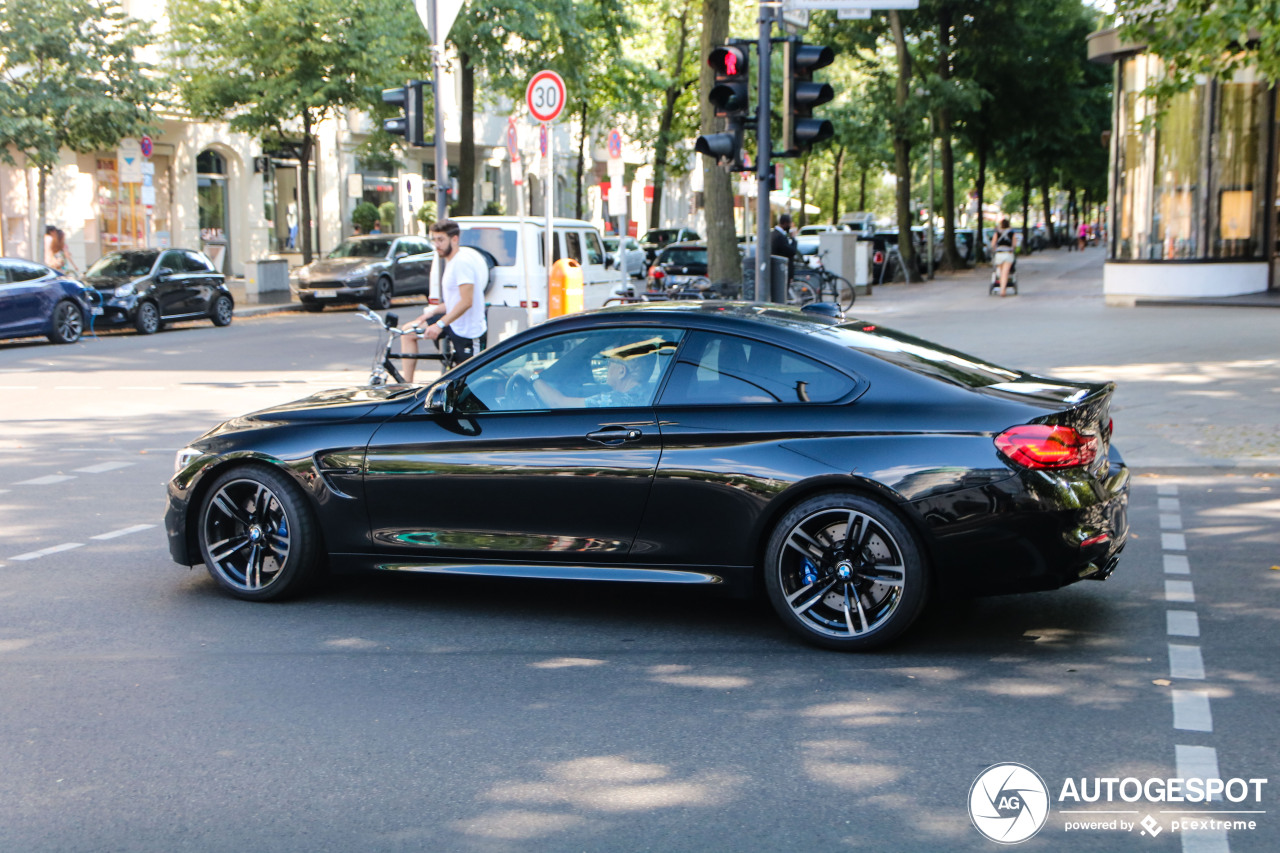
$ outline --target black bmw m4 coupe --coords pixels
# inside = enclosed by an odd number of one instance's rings
[[[204,564],[220,587],[240,598],[264,602],[300,594],[329,570],[385,570],[508,577],[714,585],[745,594],[761,588],[785,625],[809,642],[832,649],[863,650],[884,644],[908,630],[929,597],[1045,590],[1111,574],[1127,536],[1128,469],[1111,443],[1113,384],[1064,381],[1008,369],[878,325],[782,307],[710,301],[632,305],[563,317],[524,331],[454,369],[429,386],[387,385],[331,391],[227,421],[180,451],[168,490],[167,529],[172,557],[182,565]]]

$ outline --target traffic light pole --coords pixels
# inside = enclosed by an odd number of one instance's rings
[[[448,219],[448,196],[449,182],[447,162],[447,145],[442,107],[444,34],[437,25],[439,15],[438,0],[430,0],[428,4],[429,18],[428,30],[432,40],[431,52],[433,71],[434,149],[434,165],[436,189],[436,220]]]
[[[771,56],[771,38],[775,7],[761,0],[758,5],[759,13],[757,118],[757,197],[755,303],[772,302],[776,296],[772,291],[770,236],[770,174],[772,167],[770,128]]]

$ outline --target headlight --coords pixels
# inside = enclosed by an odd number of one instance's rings
[[[344,282],[350,284],[362,283],[367,280],[370,272],[369,268],[360,268],[344,276]]]
[[[303,267],[297,271],[297,278],[301,281],[306,282],[310,280],[311,272],[310,267]]]
[[[190,446],[183,448],[176,453],[174,463],[174,472],[177,473],[183,470],[196,458],[202,455],[203,452],[197,448]]]
[[[133,295],[135,291],[135,284],[132,282],[118,287],[113,291],[113,296],[118,298]]]

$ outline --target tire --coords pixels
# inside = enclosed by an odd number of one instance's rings
[[[393,294],[393,285],[390,279],[384,278],[379,278],[375,285],[374,291],[369,303],[374,310],[384,311],[388,309],[391,305]]]
[[[200,505],[196,534],[202,558],[211,576],[225,590],[237,598],[254,601],[276,601],[301,593],[320,575],[322,548],[317,524],[301,490],[283,474],[262,465],[246,465],[227,470],[212,483]]]
[[[156,334],[161,327],[161,318],[158,308],[154,302],[144,301],[138,304],[134,322],[135,328],[139,334],[146,335]]]
[[[46,335],[51,342],[58,344],[71,344],[79,340],[83,334],[84,318],[82,310],[72,301],[64,299],[55,306],[51,319],[51,329]]]
[[[325,308],[325,303],[314,300],[304,300],[300,302],[304,310],[305,311],[311,313],[321,313]]]
[[[813,288],[807,281],[793,282],[788,287],[788,304],[799,306],[807,305],[815,301],[817,297]]]
[[[861,651],[879,647],[897,638],[915,622],[928,598],[929,576],[919,542],[904,522],[884,504],[853,492],[819,494],[798,504],[778,522],[769,540],[764,562],[765,584],[771,603],[786,627],[811,644],[842,651]],[[846,531],[855,530],[851,542]]]
[[[224,294],[216,297],[210,312],[210,319],[215,326],[224,327],[228,325],[232,322],[234,311],[234,305],[230,297]]]
[[[824,283],[824,294],[829,288],[831,300],[837,304],[843,312],[851,309],[856,299],[856,292],[854,286],[846,279],[838,275],[830,274]]]

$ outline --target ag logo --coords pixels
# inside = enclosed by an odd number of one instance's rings
[[[1003,763],[989,767],[976,778],[970,790],[968,809],[974,826],[987,838],[997,843],[1014,844],[1022,842],[1034,836],[1045,824],[1049,811],[1049,797],[1047,788],[1040,776],[1028,767],[1014,763]]]

